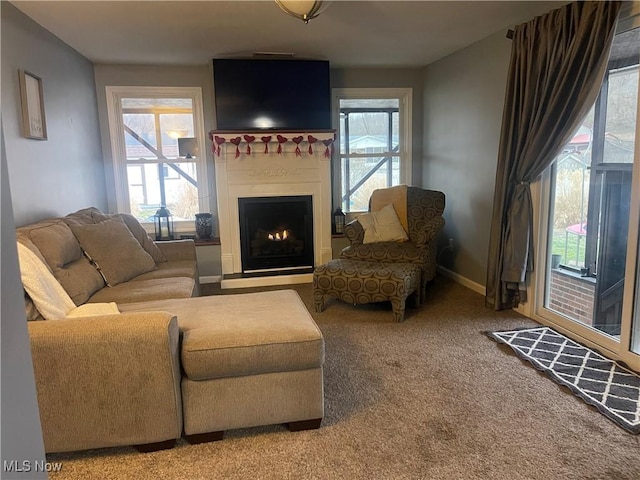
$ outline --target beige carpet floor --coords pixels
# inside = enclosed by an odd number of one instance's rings
[[[328,301],[326,311],[318,315],[313,310],[311,285],[288,286],[298,291],[324,334],[326,345],[325,382],[325,416],[321,429],[294,433],[279,425],[227,432],[223,441],[192,446],[181,440],[173,449],[143,455],[128,447],[47,456],[49,461],[63,462],[62,472],[50,476],[55,479],[553,479],[640,479],[640,436],[628,434],[585,403],[488,338],[482,331],[533,325],[531,321],[512,312],[495,312],[484,307],[484,297],[446,279],[438,277],[430,289],[428,301],[418,309],[408,308],[405,323],[392,323],[389,303],[354,306],[335,300]],[[220,289],[204,286],[207,294],[221,294]]]

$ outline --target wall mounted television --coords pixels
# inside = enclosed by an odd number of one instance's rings
[[[250,130],[295,130],[302,131],[331,129],[331,95],[329,62],[320,60],[278,59],[213,59],[214,90],[217,130],[245,131]]]

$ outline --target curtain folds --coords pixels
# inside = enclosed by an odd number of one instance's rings
[[[514,307],[526,300],[525,284],[528,273],[533,271],[533,221],[531,195],[529,186],[552,162],[572,136],[596,99],[605,73],[621,2],[597,2],[575,2],[515,27],[508,78],[497,167],[489,250],[486,290],[486,304],[497,310]]]

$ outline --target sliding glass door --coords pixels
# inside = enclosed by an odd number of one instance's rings
[[[600,347],[623,359],[640,364],[640,277],[638,226],[640,218],[640,182],[638,114],[640,27],[617,34],[613,45],[607,72],[599,95],[593,107],[572,139],[545,174],[543,199],[547,200],[543,208],[544,270],[539,277],[537,314],[560,328]]]

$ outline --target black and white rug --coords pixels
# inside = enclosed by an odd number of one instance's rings
[[[544,372],[559,384],[566,386],[576,395],[595,407],[604,415],[629,432],[635,434],[640,434],[640,376],[632,371],[588,348],[547,327],[538,327],[509,331],[486,332],[489,337],[512,348],[519,357],[527,360],[538,369]]]

